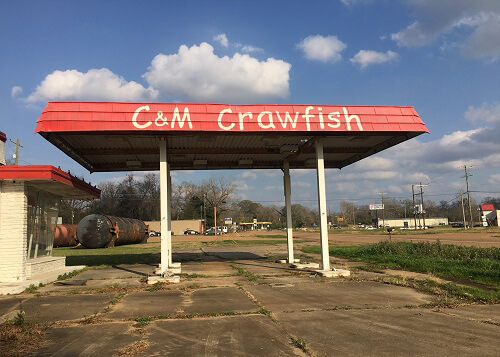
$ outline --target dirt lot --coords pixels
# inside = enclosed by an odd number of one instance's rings
[[[444,244],[452,244],[483,247],[500,247],[500,230],[489,232],[466,232],[462,231],[446,233],[435,233],[433,232],[418,234],[413,233],[392,235],[393,241],[423,241],[434,242],[439,240]],[[203,242],[219,240],[237,240],[280,239],[286,239],[286,232],[281,230],[273,231],[251,231],[234,234],[225,234],[221,236],[204,236],[200,235],[178,236],[173,236],[173,242]],[[334,231],[329,233],[329,237],[330,245],[338,245],[342,246],[368,244],[375,243],[380,241],[389,239],[389,234],[371,233],[363,231],[344,232],[340,231],[338,232]],[[304,240],[312,242],[319,242],[319,232],[310,231],[294,231],[294,238],[297,240]],[[147,242],[160,242],[160,237],[151,237]]]

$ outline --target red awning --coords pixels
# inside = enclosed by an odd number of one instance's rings
[[[38,188],[66,198],[85,199],[100,198],[100,190],[78,178],[58,168],[51,166],[2,166],[0,169],[0,180],[10,180],[27,181],[34,186]]]
[[[495,208],[493,204],[482,204],[481,206],[481,210],[484,211],[491,211],[495,210]]]
[[[241,105],[194,103],[106,103],[84,102],[50,102],[38,121],[36,131],[90,171],[112,171],[155,170],[159,169],[159,140],[167,139],[168,159],[173,169],[281,168],[285,160],[289,162],[291,168],[308,168],[315,156],[314,141],[322,139],[325,152],[325,168],[341,168],[428,131],[413,107],[377,106],[307,105]]]

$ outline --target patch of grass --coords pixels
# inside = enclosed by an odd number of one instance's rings
[[[66,273],[63,274],[58,276],[57,279],[59,281],[65,280],[73,277],[84,271],[86,269],[79,269],[81,270],[77,270]]]
[[[32,293],[32,294],[36,293],[39,287],[40,286],[37,286],[33,284],[32,283],[29,287],[24,290],[24,293]]]
[[[287,236],[285,235],[276,234],[274,235],[257,235],[254,237],[261,238],[287,238]]]
[[[341,247],[330,247],[330,253],[334,255],[348,258],[354,261],[361,261],[374,263],[381,267],[387,267],[431,274],[460,283],[468,284],[472,283],[479,287],[496,291],[500,295],[500,248],[481,248],[442,244],[438,241],[434,243],[424,242],[413,243],[407,242],[381,242],[372,245]],[[302,248],[305,252],[320,253],[320,247],[315,246]]]
[[[271,311],[265,308],[261,307],[258,311],[258,313],[265,315],[269,317],[271,317]]]
[[[144,290],[149,291],[151,291],[149,292],[163,290],[166,286],[166,284],[162,282],[157,282]]]
[[[150,264],[160,262],[160,254],[161,248],[160,243],[145,243],[143,244],[138,244],[119,246],[108,248],[88,249],[80,246],[76,247],[62,247],[53,249],[53,256],[66,256],[66,264],[71,266],[78,265],[94,266],[128,264]]]
[[[305,353],[309,355],[310,352],[309,351],[305,340],[301,338],[291,337],[291,341],[294,346],[299,349]]]
[[[236,276],[243,276],[247,278],[247,280],[251,281],[255,281],[261,278],[260,276],[249,271],[241,267],[235,265],[231,265],[232,268],[237,270]]]
[[[153,321],[153,319],[149,317],[140,317],[134,320],[137,322],[132,326],[137,327],[142,327],[146,326]]]
[[[187,279],[202,278],[208,278],[209,276],[202,274],[194,273],[192,274],[187,274],[183,276]]]

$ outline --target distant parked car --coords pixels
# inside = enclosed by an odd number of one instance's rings
[[[184,235],[198,235],[201,234],[197,231],[191,229],[187,229],[184,233]]]
[[[153,230],[151,230],[149,234],[150,238],[151,237],[161,236],[161,233]]]

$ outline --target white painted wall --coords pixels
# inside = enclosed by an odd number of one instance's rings
[[[27,231],[27,201],[26,188],[24,182],[4,181],[0,181],[0,282],[11,282],[22,281],[26,279]]]

